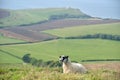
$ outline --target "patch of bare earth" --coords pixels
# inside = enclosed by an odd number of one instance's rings
[[[15,33],[11,31],[4,30],[0,30],[0,34],[1,33],[4,35],[2,36],[6,36],[10,38],[15,38],[21,40],[29,41],[30,42],[35,41],[32,39],[27,37],[20,34]]]

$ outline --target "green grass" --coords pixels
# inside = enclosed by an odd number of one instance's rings
[[[89,59],[120,59],[120,42],[118,41],[105,40],[97,39],[87,39],[81,40],[77,39],[75,40],[70,40],[60,39],[61,40],[56,40],[43,42],[31,44],[12,45],[8,46],[0,46],[0,49],[5,51],[6,52],[10,54],[17,55],[15,56],[21,57],[25,54],[30,53],[32,57],[34,57],[38,59],[43,59],[44,61],[53,60],[58,61],[58,58],[59,56],[64,54],[65,55],[69,55],[71,59],[71,60],[76,61],[84,60]],[[8,62],[4,59],[7,58],[8,58],[7,54],[0,51],[0,55],[1,54],[4,56],[2,57],[1,58],[3,62],[0,63],[6,63]],[[14,60],[13,61],[11,60],[8,61],[13,63],[14,61],[16,64],[16,60],[14,56],[12,56]]]
[[[6,37],[0,34],[0,44],[1,44],[14,43],[24,42],[26,41],[16,39],[14,38]]]
[[[89,67],[88,70],[89,68],[89,73],[83,74],[64,74],[62,73],[62,69],[60,68],[49,68],[45,67],[43,68],[37,67],[33,67],[29,65],[24,65],[16,64],[12,65],[4,64],[0,64],[0,75],[1,73],[0,78],[2,80],[118,80],[120,79],[119,72],[117,69],[112,69],[114,68],[110,69],[112,68],[108,69],[107,67],[101,68],[96,69],[98,70],[91,70]],[[111,67],[115,65],[116,64],[112,65],[111,66]],[[93,66],[93,67],[97,68],[94,66]]]
[[[86,15],[79,10],[77,9],[68,8],[70,9],[62,8],[49,8],[47,9],[31,9],[17,10],[7,10],[10,12],[10,16],[5,18],[0,19],[0,24],[1,22],[0,27],[14,26],[18,25],[29,24],[36,23],[41,21],[48,20],[51,15],[67,14],[75,15],[79,15],[78,14],[82,16],[82,15]]]
[[[0,63],[22,63],[23,61],[22,60],[12,56],[8,54],[6,54],[2,52],[0,52]]]
[[[44,31],[43,32],[54,35],[61,37],[65,37],[76,36],[85,35],[92,34],[90,35],[99,33],[104,34],[119,35],[120,35],[120,23],[113,23],[111,24],[102,24],[92,25],[78,26],[68,28],[56,29]]]

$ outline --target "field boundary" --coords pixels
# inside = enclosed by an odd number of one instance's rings
[[[92,59],[90,60],[81,60],[81,62],[93,62],[106,61],[120,61],[120,59]]]

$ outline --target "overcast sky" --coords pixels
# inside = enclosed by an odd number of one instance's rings
[[[53,8],[58,7],[56,8],[67,7],[78,8],[85,13],[92,16],[96,17],[109,18],[113,18],[120,19],[120,0],[0,0],[0,8],[11,9],[19,9],[34,8]]]

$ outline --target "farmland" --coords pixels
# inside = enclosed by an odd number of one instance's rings
[[[24,40],[30,42],[42,41],[51,39],[55,39],[58,37],[54,35],[54,32],[53,35],[51,35],[53,31],[49,34],[43,33],[44,30],[48,30],[62,28],[71,27],[75,27],[77,26],[81,28],[81,27],[85,27],[83,29],[85,30],[86,27],[86,30],[88,30],[87,27],[86,25],[90,25],[92,26],[88,26],[89,28],[91,27],[91,30],[95,27],[97,28],[96,25],[93,24],[98,24],[98,27],[103,27],[104,26],[106,27],[104,31],[106,30],[110,32],[109,29],[106,29],[109,28],[110,25],[111,27],[112,28],[113,28],[112,26],[120,26],[119,25],[118,21],[119,23],[120,21],[118,20],[80,20],[76,19],[78,20],[57,20],[44,23],[40,24],[36,24],[29,26],[14,27],[10,28],[6,28],[0,29],[0,32],[4,35],[9,37],[9,36],[13,38],[18,38],[16,39]],[[107,22],[108,23],[118,23],[116,24],[108,24],[107,26]],[[101,24],[106,24],[106,25],[99,25]],[[115,27],[115,29],[117,28],[119,28],[120,27]],[[117,31],[115,30],[114,31],[113,33]],[[79,29],[77,28],[78,29],[77,31],[77,33]],[[90,31],[86,32],[88,33]],[[56,33],[55,33],[56,35],[58,34]],[[119,29],[116,30],[118,31]],[[103,30],[101,30],[102,31],[103,33]],[[94,27],[92,27],[93,25]],[[99,28],[101,29],[103,28]],[[111,30],[112,30],[111,28],[110,31]],[[73,31],[72,29],[71,31]],[[59,32],[61,32],[60,30]],[[86,26],[83,26],[84,25]]]
[[[0,51],[1,55],[4,56],[4,57],[1,57],[2,63],[7,63],[6,59],[9,59],[7,57],[7,56],[5,57],[7,58],[3,58],[6,56],[4,55],[7,55],[11,56],[11,55],[9,55],[10,54],[14,55],[22,58],[22,56],[28,53],[32,55],[31,56],[36,58],[39,59],[43,59],[45,61],[49,60],[53,60],[57,61],[58,60],[58,56],[61,55],[68,55],[73,59],[71,60],[80,62],[80,60],[99,59],[118,59],[120,58],[119,54],[120,52],[119,47],[120,49],[120,43],[119,41],[103,40],[98,39],[78,40],[80,39],[72,40],[66,40],[63,39],[59,40],[55,40],[42,42],[38,43],[28,44],[15,45],[7,46],[0,46],[0,49],[3,51]],[[12,56],[14,58],[16,63],[16,57]],[[14,62],[15,61],[11,61],[12,62]],[[10,63],[10,59],[9,61]],[[100,43],[102,44],[99,44]],[[8,54],[7,53],[8,53],[10,53]]]
[[[1,52],[0,52],[3,57],[2,59],[2,63],[9,63],[9,62],[16,63],[16,57],[14,57],[15,56],[21,57],[26,54],[29,53],[34,57],[38,59],[42,59],[46,61],[49,60],[53,60],[57,61],[58,59],[56,58],[60,55],[64,54],[72,56],[74,56],[72,59],[75,61],[85,60],[98,59],[119,59],[120,57],[120,56],[118,56],[120,52],[119,50],[120,46],[120,42],[118,41],[105,40],[97,39],[82,39],[84,40],[78,39],[73,40],[71,39],[68,40],[64,39],[57,39],[57,37],[76,36],[90,34],[102,33],[105,34],[119,35],[120,34],[119,30],[120,26],[119,28],[120,23],[118,23],[119,21],[117,23],[113,21],[114,23],[108,21],[108,23],[104,21],[106,21],[107,20],[56,20],[58,21],[54,21],[34,26],[24,27],[7,28],[1,29],[1,33],[3,30],[3,34],[7,36],[11,36],[15,38],[18,37],[18,39],[24,40],[27,41],[32,41],[37,43],[27,44],[16,45],[6,46],[0,46]],[[77,21],[82,23],[80,26],[69,26],[71,25],[67,23],[70,22],[76,22],[77,24]],[[13,57],[12,61],[5,59],[10,59],[8,58],[4,58],[7,54],[5,53],[9,53],[13,55],[15,55],[10,57],[11,58]],[[48,41],[44,41],[44,40],[48,39],[53,39],[55,40]],[[88,21],[88,24],[85,24],[83,22],[87,22]],[[43,41],[44,42],[35,42],[38,41]],[[22,62],[20,59],[18,62]],[[103,21],[101,24],[99,23],[102,21]],[[79,58],[77,58],[78,56],[79,54]],[[99,21],[98,22],[98,23],[95,22]],[[44,57],[44,58],[42,57],[43,55]],[[62,25],[57,25],[60,24]],[[95,24],[97,25],[92,25]],[[47,35],[46,37],[44,36]],[[6,43],[8,42],[3,42]],[[3,37],[2,39],[4,39]],[[6,40],[8,40],[7,38]],[[12,43],[11,41],[10,43]],[[102,44],[99,44],[100,43]],[[75,50],[72,50],[73,49]],[[51,54],[53,55],[50,55]],[[92,56],[93,55],[95,56]],[[14,61],[15,59],[15,62]]]
[[[119,32],[120,28],[120,23],[115,23],[111,24],[105,24],[91,25],[85,26],[87,25],[83,26],[75,26],[70,28],[66,28],[58,29],[43,31],[45,32],[56,36],[62,37],[77,36],[91,34],[95,34],[100,33],[105,34],[120,35],[120,30]]]
[[[25,41],[13,38],[6,37],[1,34],[0,35],[0,44],[1,44],[14,43],[25,42]]]

